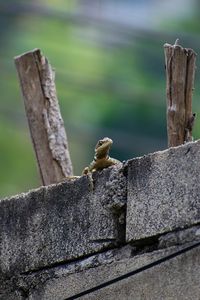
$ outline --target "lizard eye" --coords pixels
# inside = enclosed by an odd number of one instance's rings
[[[99,141],[98,145],[99,144],[100,147],[103,143],[102,141]]]

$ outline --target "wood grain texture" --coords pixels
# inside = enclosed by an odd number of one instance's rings
[[[192,96],[194,81],[195,71],[196,53],[191,49],[184,48],[176,43],[174,45],[166,44],[164,46],[165,59],[166,71],[166,86],[167,108],[167,122],[168,144],[169,147],[173,146],[177,146],[192,140],[193,115],[192,110]]]
[[[54,79],[54,73],[46,57],[44,57],[39,49],[36,49],[16,57],[15,58],[15,62],[18,74],[26,112],[31,136],[37,160],[41,178],[43,185],[47,185],[61,181],[64,177],[73,175],[72,168],[67,139],[64,126],[59,107]]]

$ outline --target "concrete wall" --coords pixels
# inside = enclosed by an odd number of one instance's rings
[[[130,160],[122,165],[109,168],[93,174],[94,189],[88,177],[84,176],[75,180],[67,180],[59,184],[40,188],[31,192],[6,199],[0,200],[0,249],[1,253],[0,268],[0,299],[65,299],[77,293],[133,270],[157,259],[165,256],[200,239],[200,170],[199,166],[200,156],[200,141]],[[200,299],[200,247],[188,252],[141,273],[83,297],[80,299]]]

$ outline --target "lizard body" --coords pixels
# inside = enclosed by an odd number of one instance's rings
[[[104,169],[117,164],[121,163],[120,161],[109,157],[109,151],[113,143],[112,139],[105,137],[97,142],[95,149],[95,153],[93,161],[90,163],[88,167],[84,168],[83,172],[82,170],[82,175],[87,175],[89,179],[90,190],[93,191],[94,189],[94,184],[92,176],[92,172]],[[65,179],[74,180],[81,177],[79,176],[70,176]]]
[[[93,160],[88,167],[84,168],[83,173],[82,171],[83,176],[85,174],[91,173],[95,171],[101,170],[103,169],[119,163],[121,162],[117,160],[110,157],[109,156],[109,151],[113,143],[112,139],[105,137],[97,142],[95,149],[95,155]]]

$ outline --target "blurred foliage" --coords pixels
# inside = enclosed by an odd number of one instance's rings
[[[163,45],[166,41],[172,44],[178,36],[182,45],[193,48],[199,55],[200,37],[198,1],[192,1],[193,8],[192,13],[177,19],[168,17],[151,28],[141,28],[123,24],[120,20],[111,21],[107,18],[103,21],[93,16],[82,13],[83,1],[28,1],[11,1],[0,4],[0,35],[1,39],[0,52],[0,88],[1,92],[0,109],[0,197],[15,194],[39,186],[39,177],[37,171],[36,162],[31,143],[13,57],[34,48],[40,48],[56,70],[56,86],[62,114],[65,124],[68,137],[75,174],[80,174],[82,169],[92,160],[94,147],[98,139],[105,136],[111,137],[114,141],[111,156],[123,160],[154,151],[166,148],[165,91],[165,79]],[[198,114],[200,106],[197,100],[199,96],[198,83],[196,89],[194,97],[194,111]],[[200,136],[200,119],[195,126],[195,137]],[[196,83],[199,79],[199,72],[197,68]],[[85,2],[93,4],[93,0]],[[154,6],[157,1],[151,1]]]

